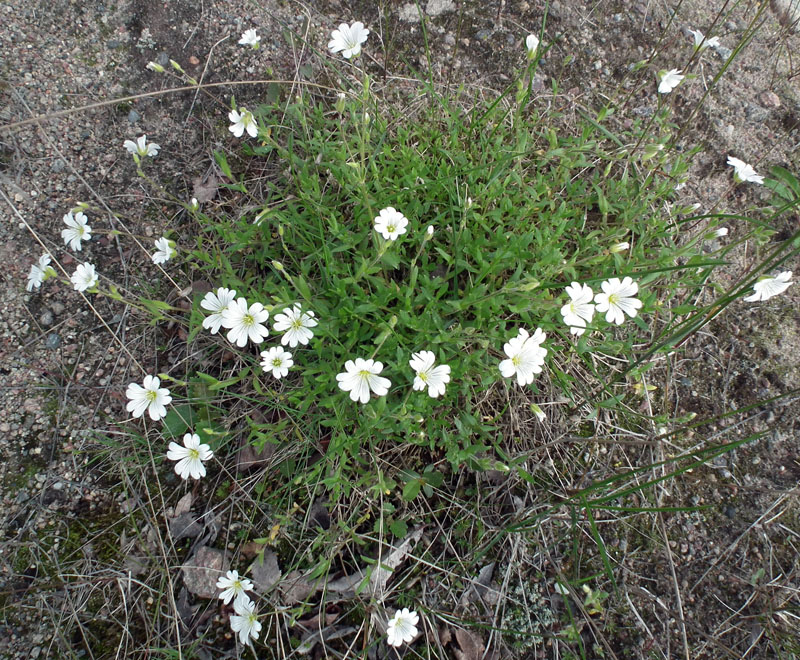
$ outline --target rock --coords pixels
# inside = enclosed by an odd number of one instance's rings
[[[50,168],[52,172],[57,173],[62,172],[65,168],[65,162],[59,158],[52,163]]]
[[[156,62],[162,66],[166,67],[170,66],[170,58],[168,54],[162,51],[156,58]]]
[[[140,120],[141,116],[137,111],[132,109],[128,114],[127,118],[129,122],[129,123],[133,124]]]
[[[39,319],[39,323],[44,327],[48,327],[52,325],[54,321],[53,313],[49,310],[45,310],[41,315]]]
[[[414,23],[419,22],[420,18],[416,5],[412,1],[402,6],[398,11],[398,17],[400,21]]]
[[[733,50],[721,45],[714,47],[715,52],[719,55],[722,60],[727,60],[731,57]]]
[[[50,309],[55,316],[60,315],[65,309],[64,303],[58,302],[54,302],[50,305]]]
[[[121,41],[120,41],[116,39],[112,39],[107,42],[108,49],[114,50],[118,48],[122,45]]]
[[[758,100],[761,105],[766,108],[776,108],[780,107],[781,103],[780,98],[773,92],[768,90],[763,92],[758,96]]]
[[[438,16],[446,12],[455,11],[456,7],[453,0],[428,0],[426,7],[426,12],[429,16],[434,17]]]
[[[184,584],[189,592],[203,598],[214,598],[217,592],[216,582],[220,575],[226,572],[229,568],[222,551],[212,548],[202,546],[190,560],[182,568]]]

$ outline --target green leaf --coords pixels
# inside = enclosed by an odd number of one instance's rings
[[[404,538],[408,532],[408,527],[407,523],[403,520],[394,520],[389,526],[390,530],[394,536],[400,539]]]

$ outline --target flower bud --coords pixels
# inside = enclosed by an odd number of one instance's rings
[[[630,246],[628,242],[621,242],[613,245],[608,249],[612,254],[621,252],[627,250]]]
[[[151,60],[146,66],[146,68],[157,73],[164,73],[165,71],[164,67],[158,63]]]

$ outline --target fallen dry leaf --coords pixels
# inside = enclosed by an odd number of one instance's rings
[[[212,174],[205,178],[202,177],[198,177],[193,180],[193,197],[200,203],[204,203],[210,201],[216,196],[218,189],[218,181],[217,177]]]
[[[317,583],[309,580],[299,571],[295,570],[286,575],[279,585],[279,590],[283,597],[283,604],[289,606],[305,601],[314,593],[318,590]]]
[[[385,591],[386,583],[393,573],[395,569],[399,566],[423,534],[423,528],[419,527],[406,536],[400,545],[395,548],[387,555],[385,554],[379,558],[379,563],[371,574],[370,581],[373,595],[381,599]]]
[[[271,551],[265,550],[262,557],[257,557],[251,564],[249,568],[249,573],[253,581],[260,589],[263,592],[270,590],[280,579],[282,574],[278,563],[277,556]]]
[[[461,648],[453,649],[456,660],[483,660],[485,648],[481,638],[477,634],[460,628],[455,630],[455,636],[457,644]]]

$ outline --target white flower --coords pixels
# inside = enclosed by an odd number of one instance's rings
[[[260,39],[255,29],[247,29],[242,35],[238,43],[241,45],[246,45],[250,46],[255,49],[259,47]]]
[[[269,314],[261,303],[253,303],[249,308],[245,298],[240,297],[229,304],[222,312],[222,326],[230,330],[227,335],[228,340],[240,347],[244,347],[249,339],[254,343],[258,344],[262,343],[269,333],[267,327],[262,324],[267,321]]]
[[[671,92],[674,88],[678,86],[685,76],[680,74],[680,69],[672,69],[667,72],[662,72],[660,83],[658,87],[658,93],[665,94]]]
[[[609,250],[612,254],[621,252],[627,250],[630,246],[629,242],[622,242],[612,245]]]
[[[626,314],[632,318],[637,315],[637,310],[642,307],[642,302],[634,297],[638,292],[638,284],[634,282],[631,277],[626,277],[621,281],[617,278],[611,278],[601,284],[602,292],[595,295],[596,310],[600,313],[606,313],[606,322],[622,325]]]
[[[232,124],[228,129],[237,137],[242,137],[245,130],[252,137],[257,137],[258,133],[258,126],[252,113],[245,108],[240,108],[241,112],[234,110],[229,113],[228,117]]]
[[[213,313],[204,319],[202,324],[203,328],[210,329],[211,334],[216,334],[222,325],[222,313],[236,297],[236,290],[230,290],[221,286],[216,293],[209,291],[205,296],[200,304],[202,308]]]
[[[540,422],[546,421],[546,415],[539,405],[535,404],[530,404],[530,408]]]
[[[51,259],[50,255],[46,253],[40,257],[37,263],[31,265],[30,271],[27,277],[28,281],[26,287],[26,291],[31,291],[35,288],[38,289],[50,273],[54,273],[52,267],[50,267]]]
[[[63,221],[67,228],[62,230],[61,234],[65,244],[68,244],[72,250],[81,251],[82,247],[82,241],[89,241],[91,238],[91,228],[87,223],[87,218],[84,213],[79,212],[74,215],[70,212],[63,216]]]
[[[434,367],[435,359],[434,353],[430,351],[422,351],[412,354],[412,358],[408,363],[416,373],[413,385],[413,390],[422,391],[427,387],[429,396],[433,398],[437,398],[445,393],[445,386],[450,380],[450,366],[446,365],[442,365]]]
[[[566,293],[570,298],[570,302],[565,305],[561,308],[561,314],[564,320],[564,323],[570,326],[570,333],[578,336],[582,335],[585,331],[587,323],[591,323],[595,311],[595,307],[592,302],[594,293],[589,285],[572,282],[571,285],[565,288]]]
[[[194,197],[192,197],[189,206],[190,210],[195,211],[199,210],[199,204],[198,200]]]
[[[295,348],[298,344],[307,345],[315,333],[310,329],[318,325],[313,311],[302,312],[300,304],[296,303],[293,307],[285,309],[282,313],[275,315],[273,328],[275,332],[284,332],[281,341],[282,346],[288,344],[291,348]]]
[[[238,599],[234,600],[234,609],[237,614],[230,617],[230,624],[233,632],[238,632],[240,642],[244,645],[249,644],[251,639],[257,639],[262,628],[262,624],[257,620],[257,616],[255,612],[255,605],[249,598],[245,597],[245,599]]]
[[[261,364],[262,368],[266,371],[271,370],[274,378],[279,379],[287,375],[290,367],[293,366],[292,354],[281,347],[273,347],[266,351],[261,352],[262,359]]]
[[[351,26],[345,23],[340,24],[339,28],[331,33],[331,39],[328,44],[329,50],[334,54],[341,51],[342,55],[347,59],[357,56],[361,51],[361,45],[367,40],[369,33],[369,29],[365,28],[362,22],[354,22]]]
[[[374,227],[377,232],[382,235],[385,240],[395,240],[401,235],[406,233],[406,228],[409,222],[405,216],[392,207],[388,207],[379,211],[379,216],[374,219]]]
[[[70,278],[75,290],[82,292],[90,289],[95,286],[98,280],[94,265],[90,263],[85,263],[78,266],[75,272]]]
[[[340,389],[350,392],[349,397],[354,401],[359,401],[365,405],[370,399],[370,390],[379,396],[385,396],[391,384],[391,380],[379,376],[383,368],[383,363],[371,359],[356,358],[355,362],[349,359],[345,364],[345,372],[337,374],[336,378]]]
[[[429,237],[433,236],[434,232],[434,226],[432,225],[428,225],[426,230]]]
[[[417,625],[419,621],[419,617],[416,611],[406,608],[396,611],[393,617],[388,621],[387,630],[387,643],[392,646],[398,647],[405,643],[409,643],[418,635]]]
[[[135,383],[130,383],[126,391],[126,397],[131,400],[127,403],[126,409],[135,418],[141,417],[146,409],[152,421],[157,421],[167,415],[166,406],[171,402],[172,398],[167,388],[160,388],[160,381],[158,377],[146,375],[142,386]]]
[[[723,237],[727,235],[729,231],[727,227],[721,227],[716,229],[712,232],[714,238],[718,238]]]
[[[169,460],[178,461],[175,466],[175,472],[184,480],[189,478],[198,479],[206,475],[206,469],[203,462],[211,459],[213,455],[209,445],[200,443],[200,437],[193,433],[185,433],[183,440],[183,447],[174,442],[170,442],[167,454]]]
[[[225,576],[219,577],[215,587],[224,590],[218,596],[227,606],[234,598],[245,603],[250,600],[245,591],[253,591],[253,584],[248,578],[240,578],[236,570],[228,570]]]
[[[156,264],[164,263],[176,254],[173,241],[170,241],[164,237],[162,237],[155,241],[155,246],[157,250],[152,256],[152,261]]]
[[[749,302],[764,301],[785,291],[785,290],[794,283],[790,281],[792,277],[792,271],[784,271],[773,277],[762,277],[753,286],[755,293],[750,296],[744,298],[744,300]]]
[[[734,167],[736,179],[742,182],[751,182],[763,185],[764,177],[757,174],[752,166],[739,159],[729,156],[727,159],[727,164]]]
[[[693,36],[695,49],[702,51],[709,47],[716,48],[720,46],[720,42],[717,36],[706,39],[704,34],[698,30],[690,30],[690,32]]]
[[[146,135],[141,135],[135,142],[131,140],[125,140],[123,145],[128,152],[135,156],[144,157],[148,156],[153,157],[157,156],[160,149],[160,145],[153,143],[147,144],[146,139]]]
[[[535,55],[540,43],[539,38],[533,34],[529,34],[526,38],[525,43],[529,58],[533,58]]]
[[[534,374],[540,373],[548,350],[541,347],[541,343],[546,339],[545,333],[538,327],[532,337],[524,328],[520,328],[517,336],[512,338],[504,345],[503,349],[508,358],[500,362],[499,367],[502,376],[506,378],[517,376],[517,381],[520,386],[524,386],[533,382]]]

